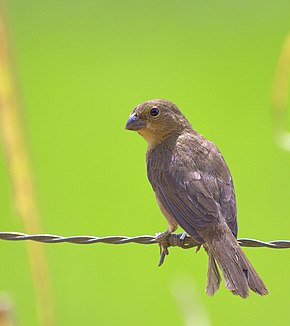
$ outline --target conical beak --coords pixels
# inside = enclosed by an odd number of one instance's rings
[[[130,130],[136,131],[146,127],[146,124],[144,120],[140,118],[135,114],[132,114],[129,118],[126,124],[125,129]]]

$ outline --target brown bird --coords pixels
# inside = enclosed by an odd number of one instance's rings
[[[157,99],[142,103],[134,108],[126,124],[126,129],[137,131],[149,143],[146,157],[148,178],[154,190],[158,204],[168,223],[168,230],[161,235],[165,237],[176,230],[179,225],[196,241],[205,248],[209,258],[206,291],[207,295],[213,295],[218,290],[221,280],[217,264],[220,268],[225,280],[225,285],[231,292],[244,298],[248,297],[249,289],[260,295],[266,295],[268,291],[264,283],[243,252],[236,239],[237,235],[236,201],[232,177],[223,157],[215,144],[209,141],[193,129],[188,121],[175,104],[165,100]]]

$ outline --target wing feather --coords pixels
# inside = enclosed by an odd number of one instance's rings
[[[186,232],[199,241],[203,241],[199,232],[210,225],[216,223],[219,218],[224,218],[235,236],[237,232],[236,211],[236,205],[233,185],[230,173],[226,164],[222,156],[216,147],[212,147],[212,151],[203,152],[194,150],[196,146],[192,149],[179,146],[175,146],[174,149],[166,148],[156,148],[148,153],[147,158],[147,169],[148,177],[150,181],[158,199],[174,219]]]

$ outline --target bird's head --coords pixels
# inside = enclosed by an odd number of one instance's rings
[[[190,124],[184,116],[179,110],[175,104],[166,100],[154,99],[140,104],[133,109],[125,127],[128,130],[136,131],[146,139],[150,146],[160,142],[174,134],[178,134],[187,128],[191,128]]]

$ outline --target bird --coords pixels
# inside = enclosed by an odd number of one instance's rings
[[[206,288],[206,292],[209,296],[213,296],[219,288],[221,282],[220,269],[225,281],[225,287],[234,294],[247,299],[250,290],[261,296],[268,294],[266,286],[240,247],[237,240],[238,225],[235,193],[232,177],[228,167],[221,153],[215,144],[204,137],[196,131],[175,104],[163,99],[153,99],[137,105],[132,111],[124,129],[135,131],[147,141],[148,145],[146,155],[147,175],[155,194],[158,205],[168,223],[168,229],[158,236],[164,240],[180,226],[190,237],[203,247],[208,255],[208,266]]]

